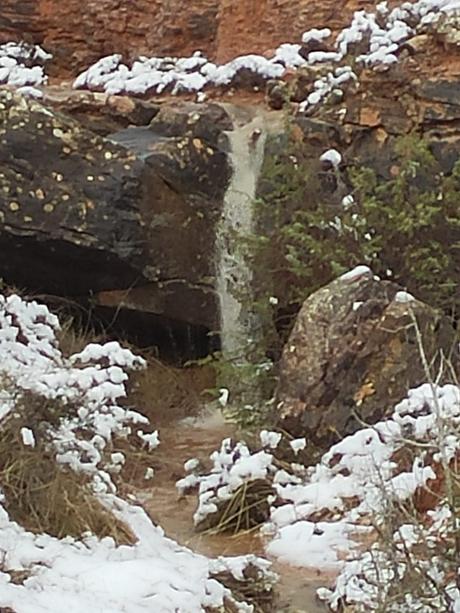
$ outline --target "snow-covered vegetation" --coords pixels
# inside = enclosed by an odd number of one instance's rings
[[[24,43],[7,43],[0,46],[0,85],[5,84],[17,88],[25,94],[33,95],[40,98],[40,92],[37,88],[47,83],[47,79],[44,67],[45,63],[51,60],[53,57],[38,45],[28,45]]]
[[[251,75],[249,82],[258,87],[263,80],[282,78],[286,70],[326,64],[337,66],[315,81],[314,89],[300,107],[302,111],[319,103],[326,95],[351,79],[357,79],[349,64],[352,58],[358,65],[382,71],[398,61],[398,51],[403,43],[419,32],[434,29],[442,19],[458,10],[458,4],[450,0],[419,0],[415,2],[407,2],[390,9],[387,2],[378,3],[375,12],[356,11],[349,26],[345,28],[333,39],[331,31],[327,28],[310,30],[304,33],[301,44],[285,43],[279,46],[271,58],[258,55],[241,56],[223,65],[217,65],[198,52],[191,57],[141,57],[129,65],[124,63],[121,55],[115,54],[103,58],[78,76],[74,83],[76,89],[82,88],[114,94],[126,93],[132,95],[158,94],[168,91],[174,94],[189,92],[200,92],[210,87],[225,87],[238,85],[238,79],[244,73]]]
[[[140,505],[122,497],[119,481],[131,443],[153,455],[162,437],[145,416],[126,403],[129,372],[146,368],[144,360],[116,342],[89,345],[69,357],[59,348],[59,319],[40,303],[0,295],[0,608],[25,613],[95,610],[109,613],[146,611],[190,613],[228,610],[250,613],[253,609],[235,586],[255,579],[270,593],[275,579],[267,560],[253,556],[208,559],[167,538]],[[309,466],[309,440],[288,440],[284,433],[262,430],[257,444],[226,438],[212,455],[206,471],[195,458],[185,463],[186,475],[176,484],[181,496],[196,488],[199,501],[193,520],[197,530],[235,531],[260,527],[267,556],[301,568],[327,569],[336,574],[335,581],[317,593],[331,611],[394,613],[442,611],[460,613],[460,390],[451,367],[444,363],[447,385],[431,379],[427,365],[426,383],[414,389],[379,422],[344,438]],[[334,36],[329,28],[304,32],[301,42],[281,44],[269,57],[247,54],[220,66],[198,51],[190,57],[141,57],[129,63],[119,53],[102,58],[76,78],[72,87],[110,95],[194,94],[202,101],[210,90],[247,87],[261,91],[269,79],[289,82],[294,71],[308,73],[309,86],[296,101],[298,112],[310,114],[331,96],[341,100],[348,90],[358,87],[362,70],[385,71],[398,62],[403,44],[418,34],[434,33],[450,15],[460,15],[459,0],[418,0],[397,5],[380,2],[374,12],[357,11],[348,26]],[[53,58],[38,46],[10,43],[0,46],[0,86],[12,87],[27,95],[40,97],[47,82],[46,65]],[[375,233],[394,250],[401,223],[387,224],[382,234],[354,210],[376,211],[382,220],[388,198],[404,212],[389,183],[361,202],[359,185],[348,186],[341,203],[351,220],[349,228],[371,255],[361,261],[373,264]],[[455,212],[457,191],[429,191],[436,203],[417,192],[416,172],[428,178],[427,157],[421,163],[408,158],[411,173],[397,172],[399,186],[406,177],[414,186],[412,198],[453,226],[458,226],[457,215],[445,213],[452,202]],[[318,159],[334,178],[347,164],[347,155],[325,145]],[[365,265],[340,276],[347,283],[372,272]],[[342,212],[333,211],[333,219],[318,222],[343,232]],[[442,268],[433,257],[439,287],[429,284],[439,296],[445,287]],[[410,306],[415,297],[399,290],[394,301]],[[149,465],[144,478],[155,483],[156,471]],[[227,405],[229,389],[221,388],[220,405]],[[68,522],[54,523],[56,515],[69,513]],[[270,290],[269,309],[280,301]],[[436,186],[442,186],[446,175],[439,170]],[[434,252],[441,252],[434,240],[426,241]],[[429,259],[424,251],[413,267]],[[356,300],[351,307],[358,312],[362,303]],[[303,239],[308,221],[299,227]],[[113,445],[123,439],[123,452]],[[48,508],[38,508],[48,495]],[[245,405],[253,417],[255,404]],[[256,369],[269,371],[265,361]],[[313,248],[307,254],[314,267]],[[261,131],[252,132],[256,144]],[[295,265],[296,251],[288,252]],[[307,262],[299,260],[305,274]],[[247,378],[237,382],[247,388]]]
[[[195,477],[199,500],[195,521],[214,515],[220,521],[219,509],[246,484],[263,479],[271,487],[266,489],[266,502],[271,505],[269,520],[261,528],[267,539],[266,551],[269,555],[296,566],[335,569],[340,571],[334,588],[320,590],[319,595],[336,612],[344,605],[356,607],[355,611],[460,611],[458,532],[459,528],[458,503],[460,440],[460,388],[450,384],[440,386],[427,383],[409,392],[408,397],[398,404],[389,418],[370,427],[365,427],[332,447],[315,466],[303,470],[296,462],[280,462],[283,453],[277,451],[281,438],[280,433],[262,433],[261,440],[264,448],[250,452],[245,443],[232,444],[228,439],[211,457],[213,465],[210,474]],[[291,442],[291,449],[304,449],[305,440]]]
[[[146,417],[121,405],[129,370],[144,368],[144,361],[115,342],[89,345],[79,353],[65,358],[58,344],[59,320],[43,305],[25,301],[16,295],[0,296],[0,432],[2,463],[0,470],[1,499],[0,504],[0,607],[25,613],[95,610],[117,613],[123,610],[195,613],[206,610],[219,610],[227,604],[237,611],[252,611],[250,606],[236,599],[220,579],[226,575],[237,584],[246,580],[246,571],[251,567],[251,576],[266,582],[268,591],[273,578],[269,571],[269,563],[253,556],[211,560],[196,554],[165,537],[161,528],[154,525],[143,509],[119,498],[112,475],[124,460],[121,453],[111,453],[114,437],[138,437],[150,450],[158,444],[157,432],[151,432]],[[53,536],[38,529],[60,510],[77,515],[82,534]],[[88,513],[101,516],[101,509],[105,510],[109,529],[116,523],[124,528],[123,539],[91,533],[91,517],[84,517],[83,502],[93,497]],[[51,481],[58,475],[65,485],[65,475],[77,475],[78,490],[69,508],[69,490],[56,488],[35,468],[49,467]],[[21,509],[32,509],[35,517],[26,517],[26,523],[35,522],[36,531],[32,532],[19,523]],[[40,489],[52,488],[56,499],[40,498]],[[36,502],[37,496],[44,506],[40,508]]]

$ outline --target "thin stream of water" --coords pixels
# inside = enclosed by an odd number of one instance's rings
[[[196,495],[179,498],[174,483],[184,475],[182,464],[193,456],[206,461],[212,452],[219,447],[221,439],[234,435],[234,428],[219,417],[214,416],[193,423],[189,420],[163,428],[161,435],[161,444],[158,450],[160,467],[156,472],[151,489],[143,495],[143,504],[151,516],[164,530],[167,536],[197,552],[211,557],[253,554],[264,556],[264,543],[257,532],[239,534],[235,536],[222,534],[212,535],[195,532],[192,518],[197,504]],[[332,577],[326,573],[310,569],[300,569],[274,561],[273,568],[280,576],[278,588],[279,596],[278,613],[323,613],[327,610],[316,598],[316,589],[331,583]]]
[[[257,115],[241,125],[237,107],[225,105],[226,110],[232,115],[234,129],[226,132],[230,146],[229,156],[233,169],[233,174],[224,199],[221,221],[217,234],[216,247],[216,288],[220,302],[220,330],[222,354],[230,358],[242,355],[254,327],[247,305],[252,278],[252,272],[242,249],[242,240],[254,231],[254,201],[257,190],[257,185],[263,162],[267,132],[264,115]]]

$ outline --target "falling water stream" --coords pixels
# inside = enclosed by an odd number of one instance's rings
[[[256,327],[248,307],[252,277],[252,272],[242,249],[243,240],[253,232],[255,223],[254,206],[258,181],[264,158],[264,152],[268,129],[266,115],[256,114],[249,118],[246,111],[226,103],[225,108],[233,119],[234,129],[226,132],[230,147],[230,160],[233,172],[224,200],[221,221],[217,232],[216,251],[216,288],[220,302],[220,328],[221,346],[223,355],[231,358],[242,355],[250,337]]]
[[[219,295],[221,311],[221,343],[223,355],[229,357],[242,356],[254,329],[254,322],[247,306],[250,301],[251,269],[240,248],[242,238],[252,233],[255,226],[254,204],[259,176],[262,168],[267,134],[277,129],[277,123],[270,117],[261,113],[250,115],[248,110],[229,105],[224,105],[233,120],[234,129],[227,132],[233,173],[225,198],[216,244],[216,288]],[[206,461],[211,453],[219,447],[222,439],[235,434],[233,426],[225,422],[218,412],[214,412],[196,420],[186,419],[160,431],[161,444],[159,450],[161,461],[144,504],[152,516],[170,537],[198,552],[208,556],[255,554],[264,555],[264,543],[257,532],[233,536],[201,534],[195,532],[192,519],[197,501],[195,495],[179,498],[174,483],[184,475],[183,463],[193,457]],[[274,561],[274,569],[280,576],[277,611],[295,613],[318,613],[326,609],[316,600],[316,588],[332,583],[330,576],[317,570],[299,569]]]

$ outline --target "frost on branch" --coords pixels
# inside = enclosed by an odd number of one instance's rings
[[[17,408],[16,399],[19,394],[51,400],[63,407],[57,419],[47,425],[46,437],[53,448],[58,462],[94,478],[99,491],[113,490],[110,479],[102,469],[103,451],[115,435],[126,435],[130,433],[132,424],[147,424],[149,420],[141,414],[122,407],[119,402],[126,394],[127,371],[144,368],[144,360],[121,347],[117,341],[102,345],[90,344],[80,353],[67,358],[60,352],[56,334],[59,329],[59,321],[46,307],[35,302],[26,302],[16,295],[0,297],[0,376],[8,382],[2,396],[0,408],[0,417],[3,418]],[[33,415],[29,414],[30,424],[25,424],[33,435],[37,427]]]

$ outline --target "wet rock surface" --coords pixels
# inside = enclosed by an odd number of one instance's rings
[[[46,106],[58,111],[62,112],[83,124],[87,128],[101,136],[106,136],[132,126],[147,126],[160,110],[160,105],[154,101],[145,100],[123,96],[108,96],[104,94],[73,90],[62,86],[50,86],[44,89],[42,103]]]
[[[450,324],[441,314],[425,304],[417,301],[393,283],[375,280],[371,272],[364,272],[359,275],[342,277],[311,295],[303,304],[283,353],[280,365],[280,378],[277,394],[278,425],[294,436],[306,436],[309,441],[323,449],[361,428],[363,422],[372,424],[383,418],[392,407],[405,396],[407,390],[426,381],[426,375],[422,362],[414,321],[417,322],[429,364],[443,349],[446,355],[451,355],[456,334]]]
[[[121,287],[134,283],[146,262],[140,206],[141,166],[132,153],[103,140],[65,116],[51,112],[39,104],[7,92],[0,96],[1,131],[0,162],[2,184],[1,207],[2,277],[7,280],[46,292],[72,295],[113,286]]]
[[[5,91],[0,94],[0,168],[2,187],[0,194],[2,273],[3,281],[44,293],[70,297],[92,296],[102,306],[144,312],[199,327],[204,334],[215,329],[218,318],[213,282],[214,226],[218,218],[230,172],[225,151],[223,129],[232,127],[224,112],[213,107],[192,108],[164,109],[150,127],[131,128],[103,139],[69,116]],[[216,112],[220,115],[222,130],[216,126]],[[135,130],[143,130],[141,138]]]

